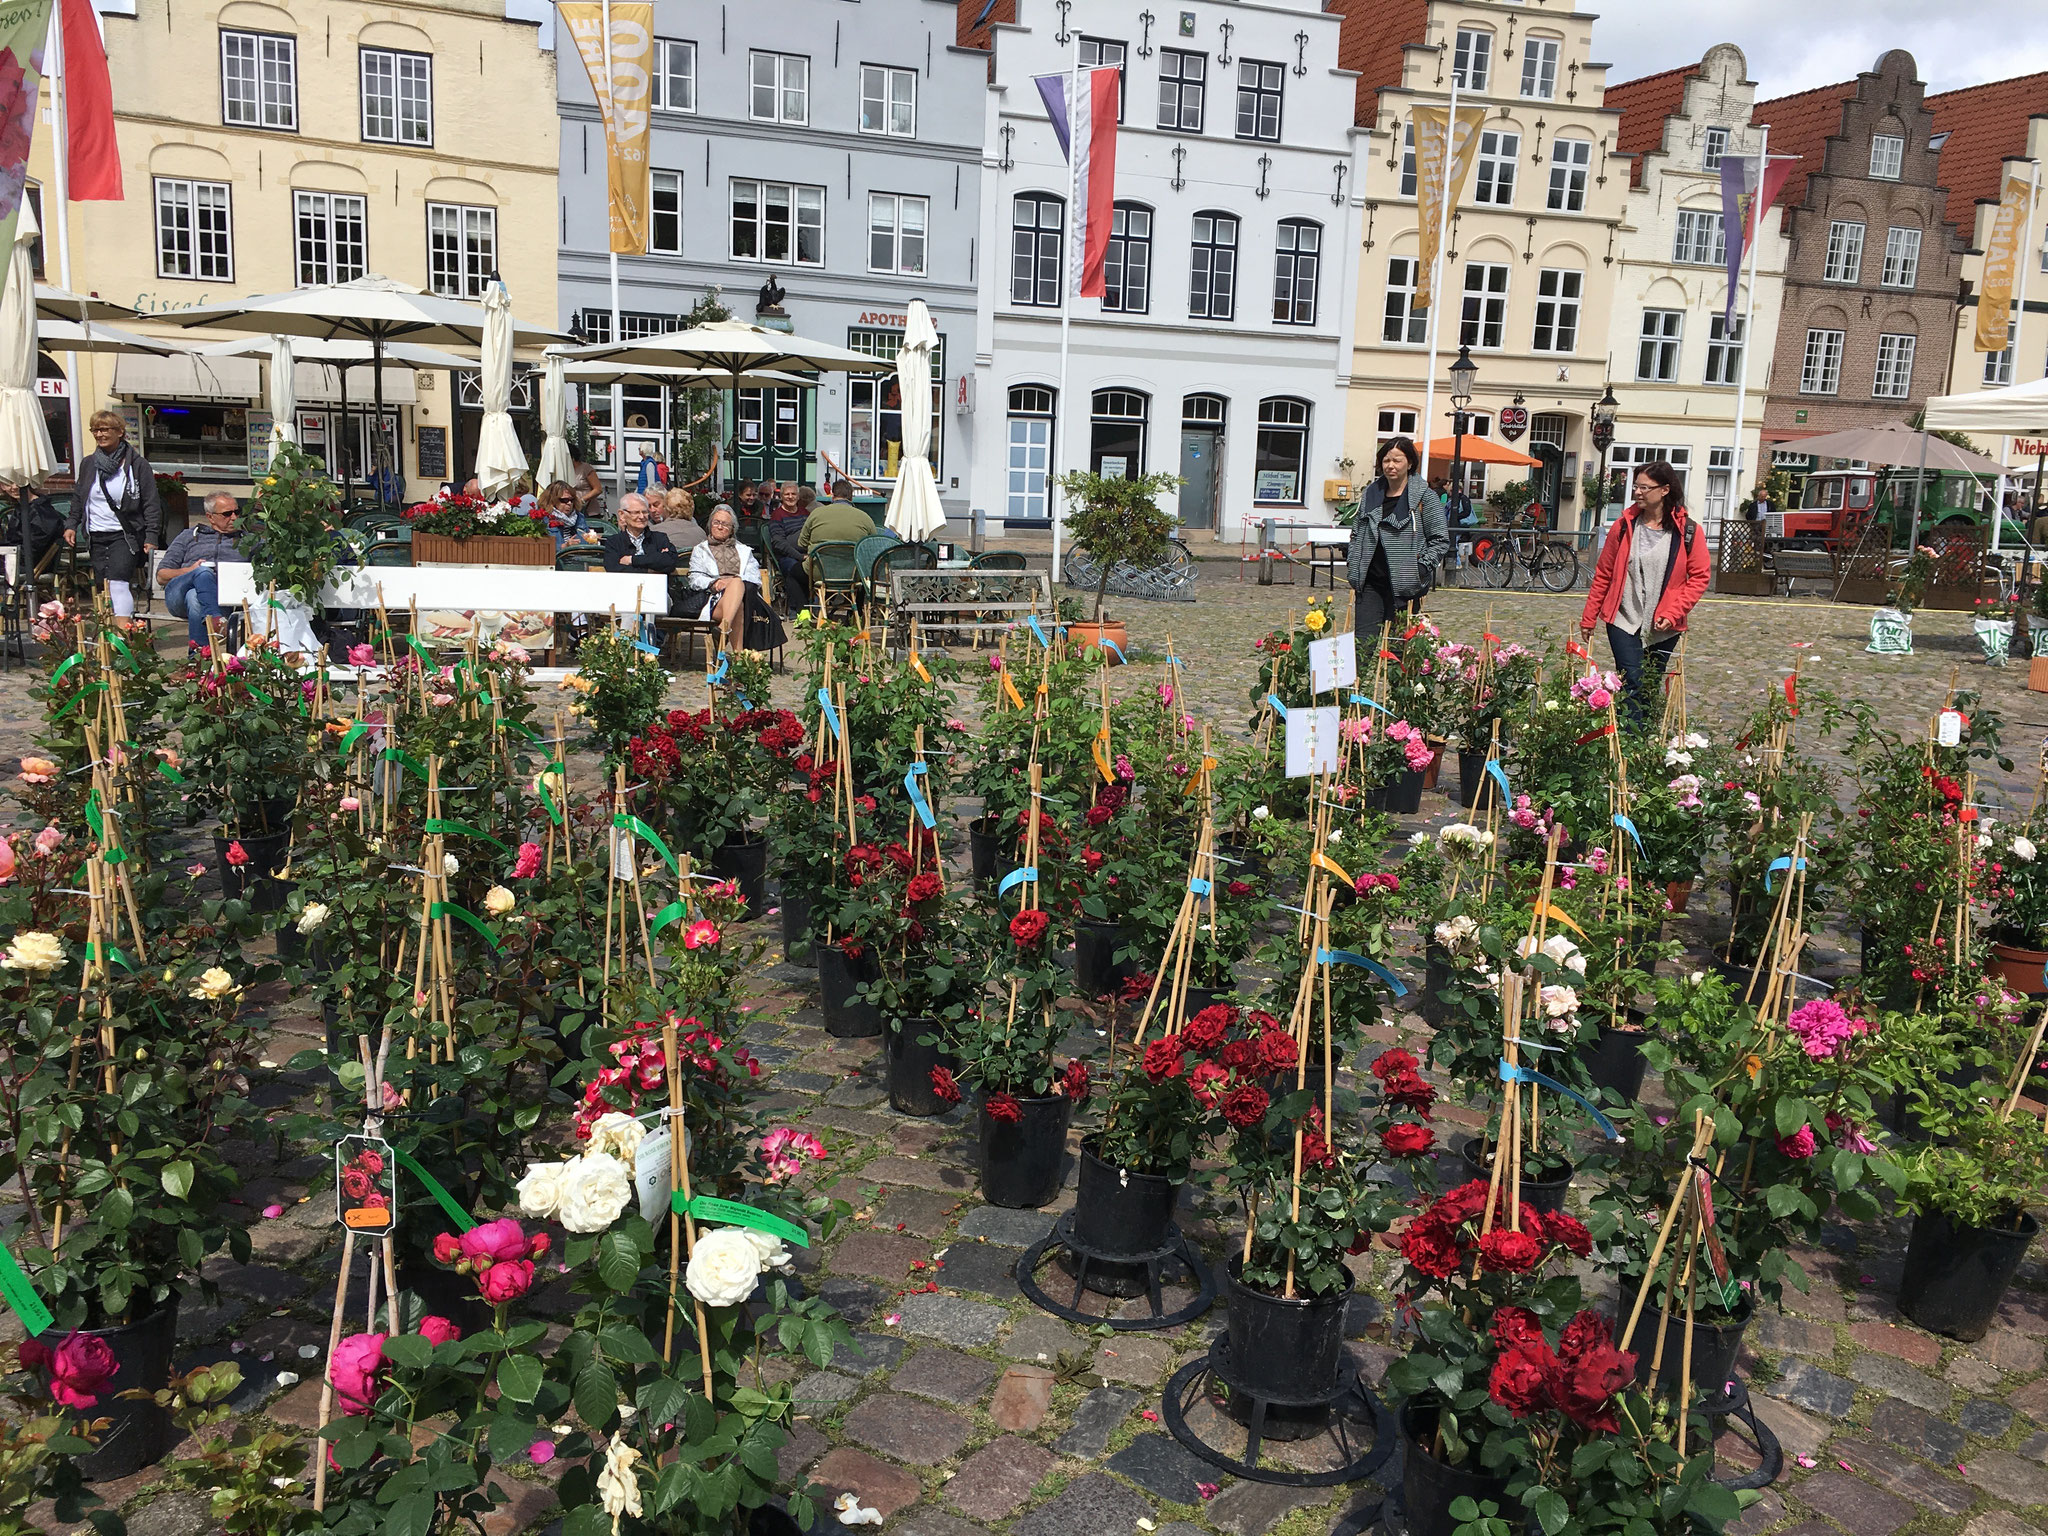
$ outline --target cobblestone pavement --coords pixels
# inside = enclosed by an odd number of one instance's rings
[[[787,1475],[858,1494],[908,1536],[1130,1536],[1142,1518],[1164,1535],[1356,1532],[1377,1518],[1381,1483],[1300,1490],[1237,1480],[1193,1458],[1165,1431],[1160,1388],[1222,1325],[1222,1309],[1166,1333],[1117,1333],[1060,1322],[1023,1299],[1011,1271],[1020,1253],[1073,1198],[1073,1175],[1046,1213],[1000,1211],[979,1201],[972,1130],[961,1115],[918,1121],[889,1109],[878,1042],[833,1040],[820,1025],[813,971],[784,963],[774,948],[757,984],[744,1039],[770,1069],[768,1111],[820,1134],[859,1217],[830,1249],[803,1256],[805,1278],[849,1317],[860,1343],[823,1371],[794,1373],[802,1422],[782,1461]],[[1741,1363],[1761,1415],[1786,1446],[1786,1472],[1737,1528],[1741,1536],[2029,1535],[2048,1528],[2048,1273],[2038,1244],[1987,1338],[1966,1346],[1918,1331],[1893,1306],[1906,1236],[1903,1219],[1830,1230],[1823,1248],[1799,1255],[1813,1290],[1752,1324]],[[324,1200],[311,1195],[321,1162],[260,1136],[236,1147],[256,1258],[248,1267],[213,1261],[219,1306],[188,1305],[180,1320],[180,1366],[233,1355],[249,1379],[237,1409],[307,1433],[317,1424],[318,1380],[340,1245]],[[1900,729],[1934,709],[1956,670],[2019,722],[2048,719],[2023,688],[2023,669],[1995,673],[1974,660],[1966,615],[1920,615],[1919,655],[1883,660],[1861,654],[1868,610],[1710,600],[1700,610],[1691,661],[1696,716],[1726,722],[1803,655],[1807,678],[1870,700]],[[1170,627],[1198,711],[1242,723],[1249,640],[1300,607],[1306,589],[1242,587],[1224,577],[1193,607],[1120,606],[1138,645],[1160,651]],[[1384,1311],[1394,1259],[1383,1250],[1357,1263],[1363,1299],[1350,1310],[1347,1348],[1371,1384],[1402,1346]],[[135,1536],[199,1536],[213,1526],[197,1497],[160,1491],[147,1471],[99,1490],[128,1511]],[[549,1528],[559,1512],[547,1477],[505,1473],[512,1499],[486,1525],[485,1536]],[[1525,640],[1575,618],[1576,600],[1518,596],[1493,600],[1494,632]],[[23,747],[33,711],[20,672],[0,678],[0,752]],[[272,1063],[318,1042],[318,1025],[272,999]],[[1488,609],[1485,596],[1455,593],[1431,605],[1450,631],[1476,633]],[[1186,1203],[1181,1223],[1214,1256],[1234,1213]],[[270,1069],[258,1100],[275,1114],[312,1085]],[[1713,933],[1714,904],[1702,900],[1672,931],[1702,949]],[[1381,1043],[1423,1043],[1427,1028],[1410,1013],[1373,1032]],[[1731,1466],[1750,1464],[1733,1434],[1720,1443]],[[1425,817],[1446,818],[1450,802],[1428,795]],[[567,1299],[543,1290],[536,1306],[559,1313]],[[1445,1106],[1450,1124],[1476,1124],[1469,1110]],[[256,1213],[275,1201],[287,1214],[266,1222]],[[1212,1414],[1203,1432],[1228,1437]]]

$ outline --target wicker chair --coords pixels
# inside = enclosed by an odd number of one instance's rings
[[[808,552],[807,567],[813,591],[829,616],[836,606],[842,613],[857,612],[861,602],[862,589],[855,544],[846,542],[822,542],[812,546]]]
[[[969,570],[1023,571],[1028,568],[1027,557],[1020,551],[993,551],[974,556],[970,562]]]

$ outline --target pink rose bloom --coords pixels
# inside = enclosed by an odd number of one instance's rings
[[[495,1306],[512,1302],[527,1294],[532,1286],[535,1269],[534,1264],[525,1258],[494,1263],[477,1277],[482,1300]]]
[[[18,863],[11,840],[5,837],[0,837],[0,882],[11,880],[16,874]]]
[[[473,1228],[458,1237],[460,1254],[480,1266],[527,1258],[529,1242],[519,1223],[511,1218],[502,1218]]]
[[[447,693],[437,692],[430,695],[430,700],[436,707],[445,707],[455,702],[455,695]]]
[[[250,861],[250,857],[243,845],[238,839],[230,842],[225,855],[227,864],[238,868],[247,865]]]
[[[120,1369],[111,1349],[102,1339],[73,1331],[53,1349],[33,1339],[19,1346],[20,1363],[26,1368],[49,1373],[49,1389],[55,1402],[81,1412],[97,1405],[99,1392]]]
[[[427,1316],[420,1321],[419,1335],[435,1346],[457,1341],[462,1337],[460,1329],[449,1320],[438,1316]]]
[[[1596,689],[1589,695],[1588,704],[1595,710],[1605,710],[1612,702],[1612,695],[1605,688]]]
[[[336,1389],[344,1414],[351,1416],[367,1416],[379,1393],[376,1377],[384,1365],[382,1347],[387,1336],[381,1333],[355,1334],[341,1341],[334,1351],[329,1368],[329,1379]]]
[[[719,943],[721,935],[716,925],[706,920],[700,920],[690,925],[683,936],[686,949],[694,950]]]
[[[358,796],[346,796],[339,801],[339,808],[344,812],[355,812],[361,809],[361,802]]]
[[[37,854],[46,858],[54,853],[66,840],[66,834],[55,825],[43,827],[35,836],[34,847]]]
[[[348,661],[351,666],[360,667],[368,667],[376,664],[376,653],[374,647],[366,642],[349,647]]]
[[[1817,1141],[1811,1126],[1805,1124],[1796,1134],[1778,1139],[1777,1146],[1782,1155],[1795,1160],[1803,1160],[1813,1157],[1817,1150]]]
[[[991,671],[1000,672],[1003,668],[1003,664],[999,655],[992,655],[989,658],[988,663]]]
[[[240,656],[228,658],[225,663],[225,670],[231,674],[240,674],[246,670],[246,663]]]
[[[1346,743],[1355,744],[1363,743],[1369,739],[1372,731],[1372,726],[1369,720],[1361,718],[1344,720],[1340,725],[1340,736]]]
[[[511,876],[515,879],[529,878],[538,872],[541,860],[541,847],[537,842],[521,842]]]

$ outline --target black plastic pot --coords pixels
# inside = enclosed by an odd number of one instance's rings
[[[1393,815],[1412,815],[1419,814],[1425,776],[1422,771],[1403,769],[1391,782],[1367,791],[1366,804],[1369,809],[1381,810]]]
[[[298,796],[294,791],[280,796],[265,797],[237,803],[232,825],[239,830],[245,839],[249,836],[263,837],[290,833]]]
[[[882,1033],[882,1022],[875,1006],[857,998],[859,982],[875,979],[873,955],[864,950],[858,959],[850,959],[840,945],[820,945],[815,947],[823,1016],[828,1034],[841,1038],[866,1038]]]
[[[991,887],[997,885],[1002,877],[1016,867],[1016,862],[1007,840],[993,824],[991,818],[984,816],[968,822],[971,872],[977,884]]]
[[[1237,878],[1252,882],[1264,878],[1268,869],[1266,858],[1260,851],[1250,845],[1218,842],[1214,851],[1223,869],[1219,872],[1224,879]]]
[[[1074,1235],[1083,1246],[1110,1257],[1148,1254],[1162,1247],[1177,1202],[1180,1185],[1164,1177],[1120,1168],[1100,1159],[1091,1140],[1082,1143],[1074,1218]]]
[[[1485,771],[1488,750],[1472,751],[1460,750],[1457,755],[1459,778],[1456,800],[1460,807],[1469,808],[1476,803],[1480,786],[1488,777]]]
[[[1574,1168],[1570,1162],[1561,1160],[1533,1171],[1541,1177],[1530,1177],[1526,1163],[1519,1190],[1520,1203],[1547,1213],[1561,1212],[1564,1208]],[[1461,1138],[1454,1147],[1463,1167],[1465,1181],[1491,1179],[1492,1160],[1477,1138]]]
[[[1229,993],[1206,987],[1200,987],[1190,984],[1185,990],[1185,1015],[1189,1018],[1209,1007],[1227,1000]],[[1164,995],[1164,984],[1162,984],[1162,999]]]
[[[811,905],[808,899],[801,896],[784,893],[781,898],[781,919],[785,958],[790,964],[816,966],[815,947],[809,933]]]
[[[1432,941],[1426,945],[1424,985],[1418,1003],[1418,1013],[1431,1027],[1440,1026],[1449,1016],[1448,1006],[1441,1000],[1440,993],[1451,986],[1456,975],[1449,952]]]
[[[1981,1339],[1988,1330],[2004,1294],[2040,1227],[2034,1218],[2022,1212],[2017,1227],[1977,1228],[1956,1225],[1945,1213],[1929,1209],[1916,1217],[1911,1232],[1898,1299],[1900,1310],[1915,1323],[1932,1332],[1965,1341]]]
[[[218,833],[214,837],[220,884],[224,899],[245,899],[256,912],[282,911],[287,890],[286,884],[276,878],[289,855],[290,835],[288,830],[264,836],[247,836],[237,839]],[[238,866],[229,861],[229,849],[238,840],[248,861]]]
[[[1076,923],[1075,980],[1077,988],[1084,996],[1098,997],[1115,990],[1124,978],[1128,968],[1115,962],[1114,953],[1123,941],[1120,924],[1083,918]]]
[[[1066,1134],[1073,1105],[1063,1094],[1016,1098],[1023,1118],[1016,1122],[993,1119],[988,1113],[986,1094],[979,1099],[977,1107],[982,1197],[988,1204],[1008,1208],[1038,1208],[1052,1201],[1062,1186],[1066,1156]]]
[[[1733,1379],[1745,1332],[1754,1311],[1754,1303],[1745,1295],[1735,1316],[1711,1321],[1694,1314],[1691,1378],[1694,1388],[1713,1400],[1723,1397],[1725,1383]],[[1681,1298],[1676,1302],[1666,1331],[1662,1360],[1656,1372],[1656,1387],[1660,1395],[1675,1398],[1683,1378],[1685,1347],[1684,1317]],[[1630,1347],[1637,1357],[1636,1380],[1639,1385],[1649,1384],[1659,1322],[1658,1298],[1654,1291],[1646,1303]],[[1620,1290],[1619,1316],[1624,1320],[1631,1309],[1641,1283],[1639,1276],[1625,1277]]]
[[[944,1114],[950,1106],[933,1088],[931,1073],[936,1066],[957,1071],[957,1060],[937,1044],[921,1045],[919,1037],[936,1034],[940,1025],[933,1018],[898,1021],[886,1034],[889,1100],[894,1109],[909,1116],[932,1117]]]
[[[768,847],[765,838],[754,832],[730,837],[713,852],[710,860],[712,871],[721,878],[735,883],[746,903],[746,917],[750,918],[764,910],[766,905],[766,871]]]
[[[1439,1409],[1437,1405],[1412,1401],[1403,1405],[1399,1417],[1404,1455],[1402,1492],[1408,1536],[1451,1536],[1460,1523],[1450,1513],[1450,1505],[1461,1496],[1480,1502],[1492,1501],[1507,1515],[1507,1477],[1486,1474],[1478,1468],[1476,1451],[1462,1466],[1437,1459],[1428,1448],[1434,1441]]]
[[[1347,1271],[1343,1290],[1325,1296],[1282,1298],[1248,1287],[1238,1278],[1239,1260],[1233,1259],[1228,1267],[1225,1300],[1231,1364],[1240,1384],[1252,1395],[1299,1403],[1335,1396],[1343,1356],[1345,1312],[1354,1283]]]
[[[1618,1028],[1610,1024],[1601,1024],[1596,1041],[1579,1044],[1576,1053],[1593,1086],[1615,1092],[1624,1103],[1634,1104],[1640,1094],[1647,1065],[1641,1046],[1649,1037],[1644,1030]]]
[[[128,1476],[160,1460],[181,1436],[169,1412],[150,1401],[125,1398],[122,1394],[133,1390],[156,1391],[169,1385],[176,1336],[179,1298],[174,1293],[165,1303],[133,1322],[117,1327],[81,1330],[107,1344],[117,1364],[117,1371],[97,1394],[98,1401],[86,1416],[109,1421],[94,1450],[78,1458],[78,1467],[87,1481],[100,1482]],[[55,1345],[54,1335],[45,1341]]]

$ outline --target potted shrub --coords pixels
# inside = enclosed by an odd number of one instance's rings
[[[880,850],[880,859],[864,865],[859,884],[839,908],[839,920],[873,957],[872,972],[858,984],[862,1001],[879,1015],[885,1034],[890,1102],[899,1112],[919,1116],[938,1116],[950,1106],[934,1085],[933,1070],[957,1066],[948,1048],[949,1029],[966,1012],[960,986],[963,958],[960,947],[958,913],[947,891],[935,834],[920,828],[913,844],[893,842]]]
[[[1131,478],[1075,470],[1061,476],[1058,483],[1064,503],[1063,524],[1075,547],[1086,551],[1098,570],[1092,622],[1069,625],[1069,632],[1083,647],[1100,647],[1105,639],[1127,650],[1127,635],[1122,622],[1104,622],[1103,609],[1107,585],[1119,564],[1147,571],[1165,560],[1178,520],[1158,506],[1158,497],[1182,484],[1178,476],[1162,472]]]
[[[2048,990],[2043,968],[2048,966],[2048,864],[2040,858],[2030,820],[2015,826],[2000,824],[1991,830],[1992,844],[1983,855],[1983,877],[1991,901],[1989,970],[2015,991],[2034,995]],[[1944,840],[1953,860],[1953,837]]]
[[[557,554],[545,514],[535,502],[527,506],[452,493],[406,508],[400,515],[413,531],[414,564],[507,565],[552,568]]]
[[[1439,646],[1432,672],[1439,694],[1437,713],[1447,738],[1457,746],[1459,775],[1458,804],[1468,808],[1475,805],[1497,722],[1504,758],[1512,724],[1527,712],[1541,663],[1538,653],[1518,644],[1481,641],[1491,652],[1491,665],[1482,672],[1482,648],[1453,642]]]
[[[613,767],[624,760],[630,741],[659,716],[671,679],[657,659],[639,650],[615,625],[599,625],[583,638],[576,650],[576,672],[565,678],[561,686],[575,695],[570,709],[589,723],[593,744],[603,756],[607,780]]]
[[[252,564],[252,582],[259,591],[287,595],[308,610],[307,618],[320,607],[322,589],[334,573],[346,548],[335,536],[341,496],[320,461],[287,440],[279,444],[266,473],[258,479],[245,511],[247,531],[241,543]]]

